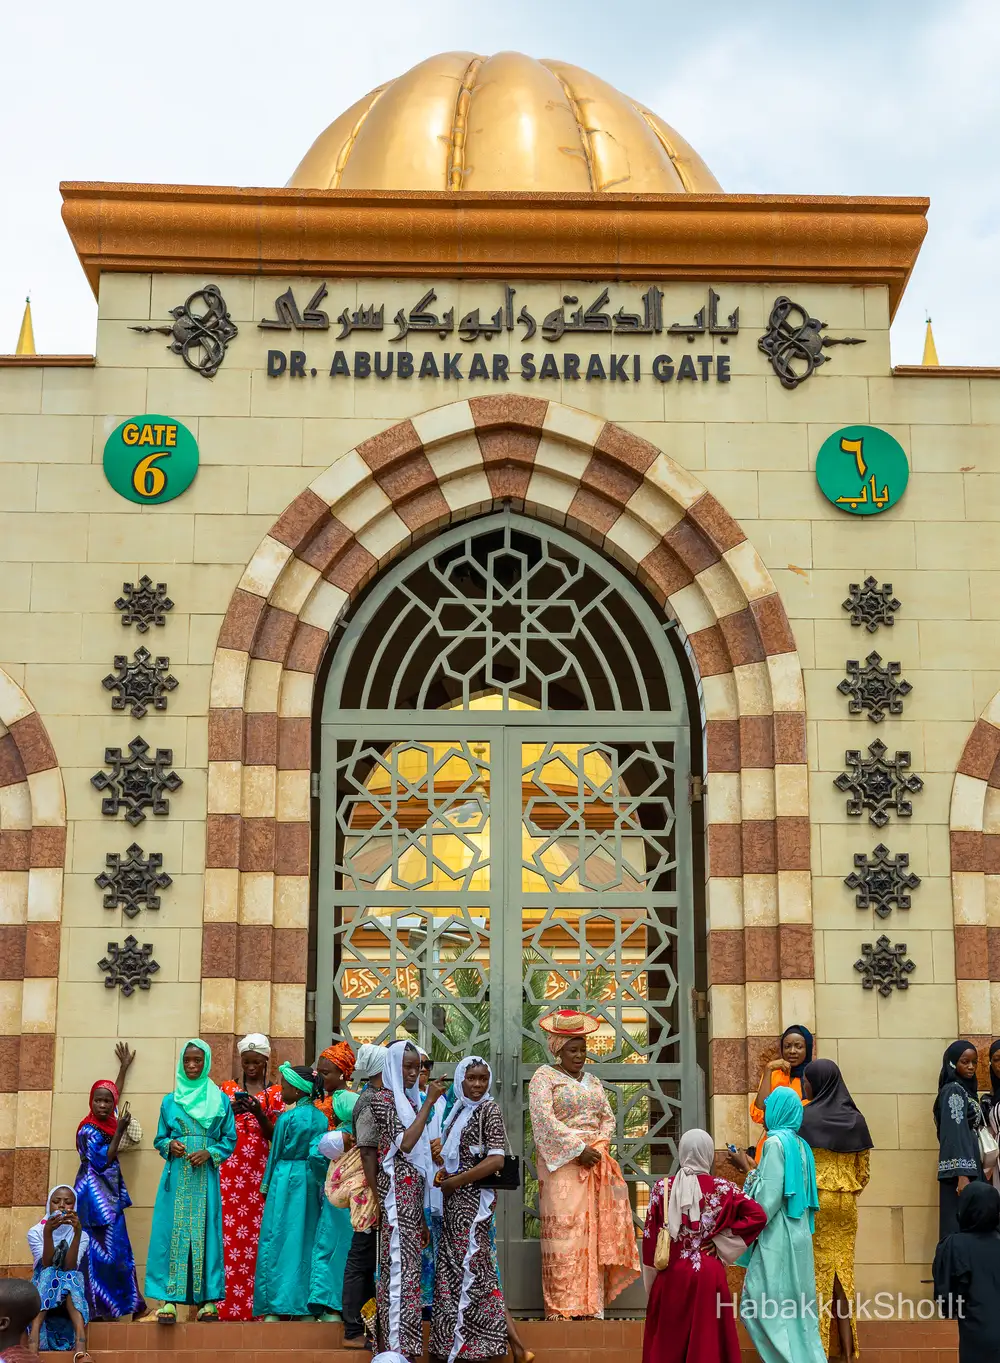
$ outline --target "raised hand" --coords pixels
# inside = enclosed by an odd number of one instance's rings
[[[135,1060],[136,1052],[130,1048],[126,1041],[120,1041],[115,1048],[115,1055],[122,1070],[127,1071]]]
[[[750,1160],[745,1151],[738,1149],[727,1151],[728,1162],[744,1174],[748,1173],[752,1167]]]

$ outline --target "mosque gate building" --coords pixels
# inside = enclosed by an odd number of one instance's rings
[[[269,1032],[278,1058],[308,1059],[332,1037],[413,1036],[444,1064],[477,1049],[491,1057],[515,1148],[530,1158],[525,1085],[542,1054],[536,1019],[558,999],[600,1014],[594,1059],[617,1107],[617,1150],[641,1211],[683,1124],[710,1123],[718,1146],[749,1141],[748,1100],[784,1026],[802,1022],[842,1068],[877,1140],[858,1241],[858,1287],[920,1295],[936,1240],[935,1138],[929,1111],[942,1049],[958,1034],[983,1042],[1000,1030],[994,848],[1000,744],[998,371],[891,367],[888,330],[925,232],[927,200],[725,195],[692,148],[655,115],[578,68],[511,55],[450,54],[431,59],[357,103],[318,137],[284,190],[66,183],[63,218],[99,302],[96,356],[11,356],[0,359],[0,1256],[18,1272],[48,1184],[75,1175],[74,1134],[93,1080],[114,1075],[116,1039],[138,1048],[127,1091],[146,1138],[126,1160],[132,1238],[143,1261],[160,1161],[149,1143],[184,1038],[201,1034],[226,1078],[243,1031]],[[512,1309],[539,1309],[537,1225],[530,1179],[522,1199],[507,1194],[498,1236]]]

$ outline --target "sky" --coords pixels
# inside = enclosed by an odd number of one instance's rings
[[[334,0],[301,0],[290,6],[263,0],[219,0],[199,5],[107,0],[39,0],[3,12],[5,68],[0,87],[2,201],[0,235],[0,352],[14,350],[26,292],[31,294],[37,349],[50,353],[92,353],[97,308],[60,218],[59,180],[282,186],[316,135],[356,98],[439,50],[519,51],[581,65],[655,110],[690,141],[729,192],[929,196],[929,231],[892,329],[893,363],[920,362],[926,314],[931,314],[941,363],[1000,365],[1000,161],[994,147],[1000,120],[1000,6],[987,0],[847,0],[810,6],[766,0],[720,0],[700,5],[662,0],[465,0],[382,0],[348,7]]]

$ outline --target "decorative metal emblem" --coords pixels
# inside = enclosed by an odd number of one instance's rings
[[[847,337],[837,338],[820,335],[827,324],[810,316],[806,310],[786,296],[780,296],[775,301],[768,320],[768,331],[758,340],[758,348],[767,355],[775,372],[784,388],[793,389],[810,377],[819,366],[828,361],[830,357],[823,354],[823,349],[837,345],[854,345],[866,343],[864,338]]]
[[[846,806],[847,815],[858,817],[868,808],[870,822],[877,827],[883,827],[889,820],[889,811],[894,809],[898,817],[911,817],[913,804],[904,796],[922,791],[924,781],[917,775],[905,775],[910,765],[910,751],[897,751],[891,760],[885,761],[887,747],[879,740],[875,740],[868,748],[869,757],[863,758],[860,750],[846,750],[845,761],[849,771],[841,773],[834,781],[836,787],[849,795]]]
[[[883,721],[885,714],[900,715],[903,710],[903,698],[912,691],[911,683],[900,679],[901,665],[898,661],[890,661],[883,665],[880,654],[874,651],[867,656],[863,666],[858,660],[846,660],[847,677],[838,684],[838,691],[849,698],[849,714],[860,714],[867,710],[869,719],[877,723]]]
[[[162,870],[162,853],[150,853],[149,858],[144,858],[143,849],[134,842],[127,849],[123,859],[119,853],[109,853],[105,856],[107,869],[94,879],[97,886],[105,892],[103,902],[104,908],[113,910],[120,907],[129,918],[135,918],[142,908],[157,910],[161,907],[157,891],[167,889],[172,883],[172,878]]]
[[[140,647],[135,653],[133,662],[129,663],[126,655],[115,655],[114,662],[115,672],[103,678],[102,685],[106,690],[119,692],[112,699],[112,708],[115,712],[130,709],[132,717],[139,719],[145,716],[150,705],[160,712],[167,708],[167,693],[178,686],[178,680],[168,673],[169,658],[161,655],[152,661],[147,649]]]
[[[909,871],[909,854],[901,853],[891,856],[887,847],[881,843],[874,848],[871,859],[863,853],[854,854],[855,871],[845,878],[844,884],[850,889],[856,891],[856,905],[859,910],[873,909],[879,917],[886,918],[894,905],[899,910],[908,910],[911,906],[910,890],[915,890],[920,884],[920,878]]]
[[[152,957],[153,946],[148,943],[141,946],[136,938],[130,933],[121,945],[115,942],[108,942],[108,954],[97,963],[99,970],[106,972],[105,985],[107,989],[119,988],[124,996],[130,996],[137,988],[148,991],[151,985],[151,975],[159,970],[160,966]]]
[[[894,613],[900,609],[901,603],[893,594],[892,583],[883,583],[880,587],[875,577],[869,575],[862,585],[855,583],[849,584],[849,596],[843,603],[843,609],[850,612],[852,626],[864,626],[870,634],[876,632],[881,624],[891,628],[894,623]]]
[[[167,585],[164,581],[154,585],[148,575],[143,575],[137,584],[123,582],[123,594],[114,603],[116,609],[122,612],[122,626],[126,627],[135,624],[139,633],[146,633],[151,624],[162,627],[165,623],[165,613],[170,611],[174,604],[167,594]]]
[[[110,792],[102,801],[102,814],[113,817],[124,809],[126,822],[135,827],[146,818],[146,809],[151,809],[154,815],[168,815],[169,802],[163,793],[176,791],[183,783],[175,771],[165,771],[173,762],[172,749],[156,749],[151,759],[149,746],[139,735],[129,743],[130,757],[125,757],[119,747],[106,747],[104,762],[112,768],[110,774],[100,771],[92,776],[91,782],[97,790]]]
[[[889,937],[883,935],[873,944],[862,944],[860,957],[853,966],[862,976],[862,985],[865,990],[877,989],[882,996],[888,997],[894,988],[904,990],[908,988],[908,977],[915,969],[915,963],[906,956],[906,944],[891,945]]]
[[[136,332],[170,335],[173,339],[167,349],[181,356],[187,366],[204,377],[211,378],[216,374],[225,357],[228,344],[238,335],[238,329],[232,321],[218,286],[207,285],[189,296],[183,304],[171,309],[169,314],[175,319],[172,324],[160,326],[136,325],[128,328]],[[193,307],[201,299],[203,310],[195,312]]]

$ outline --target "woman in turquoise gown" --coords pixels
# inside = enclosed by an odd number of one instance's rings
[[[741,1316],[762,1363],[827,1363],[817,1321],[814,1260],[812,1239],[814,1214],[819,1204],[813,1155],[808,1145],[796,1134],[802,1122],[803,1104],[797,1093],[788,1086],[775,1089],[765,1102],[766,1138],[758,1168],[749,1172],[743,1192],[757,1201],[767,1213],[767,1224],[741,1264],[747,1267],[741,1302]]]
[[[309,1294],[313,1247],[323,1192],[317,1169],[310,1157],[314,1140],[327,1131],[327,1118],[312,1102],[321,1093],[313,1069],[283,1064],[279,1068],[284,1111],[277,1116],[268,1161],[260,1189],[265,1201],[260,1233],[254,1292],[254,1315],[273,1320],[283,1317],[310,1319]]]
[[[187,1041],[178,1064],[175,1091],[163,1098],[154,1145],[165,1162],[154,1206],[144,1290],[147,1297],[158,1299],[163,1303],[156,1316],[159,1323],[174,1324],[177,1302],[199,1305],[198,1320],[218,1320],[217,1302],[225,1297],[222,1214],[218,1167],[233,1153],[236,1143],[236,1128],[231,1106],[210,1078],[211,1050],[201,1039]]]
[[[353,1234],[349,1208],[334,1207],[324,1193],[315,1236],[309,1290],[310,1310],[322,1320],[339,1320],[343,1304],[344,1274]],[[353,1049],[344,1041],[326,1049],[316,1063],[328,1096],[317,1107],[326,1114],[329,1130],[314,1139],[311,1153],[321,1185],[325,1182],[330,1160],[338,1157],[353,1145],[353,1113],[359,1094],[350,1092],[346,1086],[356,1064]]]

